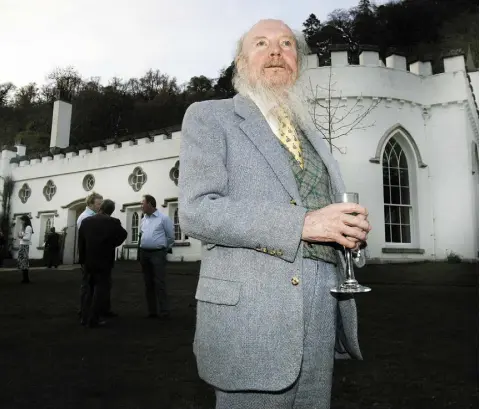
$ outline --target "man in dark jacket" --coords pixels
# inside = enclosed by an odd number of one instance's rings
[[[113,201],[106,199],[102,204],[98,214],[84,219],[79,230],[79,261],[83,266],[87,273],[89,286],[82,310],[82,324],[93,327],[105,324],[99,320],[102,309],[109,291],[109,279],[115,260],[115,249],[124,242],[127,236],[127,232],[122,226],[118,219],[111,217],[111,215],[115,209],[115,205]]]
[[[46,255],[46,259],[48,268],[54,267],[57,268],[59,264],[60,240],[59,234],[55,232],[55,227],[52,227],[49,233],[46,238],[45,245]]]

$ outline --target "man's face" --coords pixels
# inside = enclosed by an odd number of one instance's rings
[[[94,201],[92,210],[96,212],[94,213],[98,213],[103,202],[103,199],[98,199],[98,198]]]
[[[242,55],[244,60],[241,64],[246,64],[247,75],[251,84],[255,84],[258,80],[263,85],[275,88],[293,85],[298,76],[296,44],[294,35],[290,28],[280,21],[272,20],[266,20],[258,23],[254,26],[246,36],[243,43]]]
[[[152,208],[151,204],[148,203],[145,198],[143,198],[142,203],[142,211],[148,215],[152,213]]]

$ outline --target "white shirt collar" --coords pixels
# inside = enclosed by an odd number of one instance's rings
[[[252,93],[249,93],[248,96],[257,106],[266,119],[271,120],[276,119],[276,116],[274,115],[274,111],[276,107],[272,102],[262,101]]]
[[[149,217],[153,216],[158,217],[160,216],[160,213],[158,209],[156,209],[153,213],[149,215],[145,214],[145,216]]]

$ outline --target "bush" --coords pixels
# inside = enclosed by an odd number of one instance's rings
[[[450,263],[461,263],[461,258],[459,255],[452,251],[450,251],[447,255],[447,262]]]

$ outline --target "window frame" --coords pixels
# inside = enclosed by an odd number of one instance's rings
[[[178,213],[178,202],[169,202],[168,205],[168,215],[171,219],[173,223],[174,229],[175,244],[176,243],[188,243],[189,241],[189,237],[182,231],[179,220]],[[180,233],[178,240],[177,238],[177,226]]]
[[[130,213],[129,239],[129,243],[132,244],[137,244],[139,243],[140,231],[141,217],[138,210],[132,210]],[[135,214],[137,216],[136,221],[136,225],[134,228],[134,218]],[[136,230],[136,240],[134,240],[134,234],[133,232],[135,228]]]
[[[134,206],[125,208],[126,218],[125,228],[127,231],[128,235],[126,240],[126,244],[131,245],[138,245],[140,237],[141,229],[141,223],[143,216],[141,206]],[[137,227],[138,231],[137,236],[137,241],[133,241],[132,230],[133,213],[137,213],[138,217],[138,225]]]
[[[44,244],[46,239],[47,231],[47,224],[49,219],[51,219],[52,223],[50,227],[55,227],[55,213],[53,212],[51,213],[44,213],[40,215],[40,224],[38,242],[39,240],[39,247],[44,248]]]
[[[382,150],[380,163],[382,171],[382,196],[384,213],[383,224],[383,230],[385,247],[390,248],[415,248],[419,246],[418,223],[418,206],[417,185],[416,181],[417,175],[416,166],[417,160],[415,156],[414,150],[410,145],[401,130],[397,129],[386,139]],[[383,173],[387,167],[384,163],[384,155],[390,141],[394,140],[402,150],[406,160],[408,176],[409,204],[397,203],[392,203],[391,196],[388,204],[385,199],[384,188],[388,186],[390,188],[398,185],[384,184]],[[407,206],[409,210],[410,242],[401,242],[387,241],[386,228],[389,224],[390,230],[392,225],[405,225],[401,223],[387,223],[385,210],[386,206],[396,207],[400,209]],[[400,164],[398,162],[397,171],[400,172]],[[390,240],[392,240],[392,229],[390,231]],[[401,182],[399,182],[398,188],[401,189]]]

